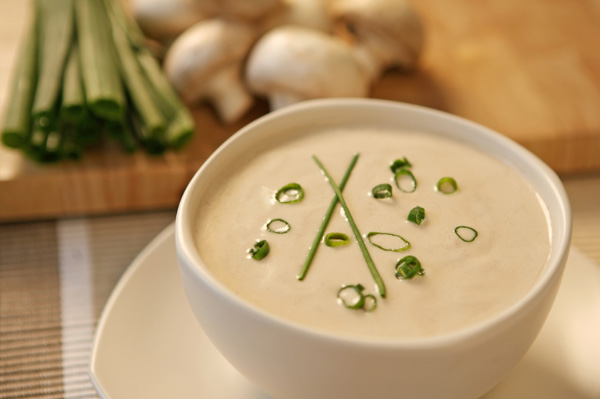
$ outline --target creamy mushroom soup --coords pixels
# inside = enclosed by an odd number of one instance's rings
[[[434,134],[368,128],[346,128],[315,131],[259,151],[246,161],[234,164],[213,182],[211,190],[197,206],[196,243],[201,257],[214,276],[243,299],[271,314],[318,330],[351,336],[411,338],[433,336],[457,330],[485,320],[503,311],[527,294],[541,274],[550,252],[549,228],[545,207],[531,185],[510,166],[471,147]],[[337,202],[323,235],[313,259],[303,279],[299,280],[309,249],[336,194],[313,155],[330,174],[336,185],[340,184],[355,154],[360,154],[341,193],[351,217]],[[351,226],[351,218],[381,280],[378,284]],[[389,166],[397,159],[409,161],[402,172],[395,174]],[[268,244],[268,253],[261,259],[260,245],[254,245],[263,240]],[[414,267],[416,258],[422,268]],[[452,179],[458,188],[453,192]]]

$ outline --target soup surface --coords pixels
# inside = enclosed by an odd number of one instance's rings
[[[540,276],[550,252],[549,229],[545,207],[532,187],[510,166],[466,145],[433,134],[358,127],[354,128],[316,130],[271,146],[238,162],[216,179],[199,204],[196,225],[196,244],[203,260],[213,275],[236,294],[265,311],[299,324],[342,335],[380,337],[420,337],[437,335],[478,323],[506,309],[524,296]],[[312,243],[335,193],[312,156],[319,159],[339,185],[353,157],[358,152],[359,157],[343,190],[345,202],[386,288],[386,297],[382,298],[345,213],[338,202],[325,231],[346,234],[350,240],[349,245],[330,247],[321,240],[309,270],[302,282],[298,278]],[[343,285],[359,285],[378,300],[374,311],[346,308],[337,295]],[[389,164],[405,156],[417,184],[413,193],[399,190]],[[409,254],[420,261],[425,274],[406,279],[396,278],[396,263]],[[302,201],[282,204],[275,199],[276,192],[290,183],[298,183],[305,193]],[[262,260],[253,259],[248,252],[258,240],[266,240],[271,250]],[[442,177],[454,177],[459,189],[451,194],[444,194],[435,188]],[[266,225],[272,219],[282,219],[291,227],[284,235],[268,231]],[[479,234],[472,242],[463,241],[455,232],[457,226],[469,226]],[[392,187],[392,198],[376,199],[372,193],[373,187],[386,183]],[[417,205],[425,210],[425,218],[420,225],[407,220],[408,213]],[[397,181],[405,191],[411,191],[411,178],[403,174]],[[395,234],[410,243],[410,248],[397,252],[387,250],[407,247],[405,242],[392,235],[366,235],[373,232]],[[287,230],[284,222],[273,222],[271,230]],[[462,229],[465,240],[471,230]]]

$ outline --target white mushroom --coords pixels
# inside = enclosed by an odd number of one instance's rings
[[[413,69],[422,51],[424,35],[421,20],[408,0],[334,0],[331,9],[332,18],[337,25],[342,28],[341,33],[356,49],[357,54],[367,68],[371,69],[374,81],[385,70],[392,67],[400,67],[406,69]]]
[[[207,12],[216,13],[220,16],[229,19],[237,20],[248,23],[255,23],[259,20],[265,18],[281,9],[283,5],[283,0],[194,0],[199,7]]]
[[[251,107],[253,99],[244,86],[241,78],[243,61],[256,38],[256,32],[248,25],[220,19],[212,19],[197,23],[186,31],[175,40],[166,55],[164,65],[166,75],[182,98],[187,104],[204,99],[213,104],[221,120],[227,123],[237,120]]]
[[[330,0],[284,0],[284,4],[277,13],[273,13],[269,19],[263,25],[262,31],[267,31],[273,29],[278,26],[289,25],[295,25],[313,29],[324,32],[331,32],[332,28],[332,21],[329,12],[329,4]]]
[[[341,40],[321,32],[295,26],[287,26],[274,29],[264,35],[257,43],[251,52],[246,67],[246,81],[251,90],[257,94],[268,97],[272,110],[289,104],[312,98],[333,97],[366,97],[369,89],[369,79],[366,72],[355,59],[351,48]]]
[[[144,33],[150,38],[162,42],[166,42],[172,40],[190,26],[206,18],[206,14],[199,8],[193,0],[132,0],[129,4],[131,9],[131,13]]]

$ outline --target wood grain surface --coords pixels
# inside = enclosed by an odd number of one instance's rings
[[[425,23],[427,41],[422,60],[416,72],[389,71],[372,89],[372,97],[401,101],[428,106],[465,117],[499,131],[530,149],[559,173],[564,175],[600,171],[600,26],[600,2],[596,0],[457,0],[450,2],[434,0],[421,0],[413,2]],[[192,108],[198,129],[192,143],[181,152],[152,157],[139,153],[132,156],[122,154],[119,149],[108,144],[88,152],[81,162],[68,162],[56,165],[34,165],[14,151],[0,148],[0,222],[50,217],[135,211],[175,207],[189,179],[206,158],[231,134],[268,110],[264,101],[258,99],[255,105],[242,121],[224,127],[215,117],[211,108],[201,103]],[[26,1],[0,0],[0,107],[4,109],[7,88],[29,6]]]

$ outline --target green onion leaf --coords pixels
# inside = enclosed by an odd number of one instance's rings
[[[443,193],[444,194],[451,194],[457,191],[458,190],[458,186],[454,178],[450,177],[442,177],[438,182],[436,187],[438,191]]]
[[[275,195],[276,200],[281,203],[295,203],[299,202],[303,199],[304,195],[303,188],[299,184],[295,183],[289,183],[277,191]]]
[[[163,113],[170,121],[165,134],[165,139],[168,145],[173,148],[178,149],[185,145],[191,138],[194,132],[194,121],[188,109],[181,101],[164,74],[158,62],[150,52],[146,49],[138,49],[137,56],[140,64],[146,75],[148,83],[155,94],[156,99]]]
[[[34,16],[34,20],[29,21],[26,32],[17,57],[17,62],[13,72],[12,82],[7,94],[4,111],[2,119],[1,134],[2,143],[8,147],[13,148],[24,148],[27,144],[32,133],[31,124],[31,109],[36,91],[37,69],[37,52],[38,42],[36,33],[37,25]]]
[[[419,206],[417,206],[412,209],[411,210],[408,215],[407,220],[414,223],[418,225],[420,225],[423,220],[424,218],[425,220],[425,209]]]
[[[40,42],[38,49],[38,80],[32,110],[32,114],[37,125],[36,128],[54,130],[57,125],[57,116],[55,111],[58,106],[65,66],[73,40],[74,24],[73,0],[46,0],[36,2],[38,13],[38,33]]]
[[[73,43],[65,68],[63,79],[62,94],[62,100],[60,108],[60,117],[66,122],[72,124],[77,124],[83,121],[87,113],[85,102],[85,97],[82,84],[78,49],[76,43]]]
[[[408,161],[406,157],[401,158],[403,159],[396,159],[390,166],[391,171],[395,174],[401,169],[404,168],[408,168],[412,167],[412,164]]]
[[[477,238],[478,234],[476,230],[471,227],[467,226],[459,226],[454,229],[455,234],[463,241],[466,242],[472,242]]]
[[[160,110],[165,121],[164,142],[170,148],[179,149],[190,140],[194,131],[194,121],[188,109],[183,104],[163,72],[159,63],[146,47],[146,40],[141,30],[137,25],[132,17],[124,12],[121,2],[117,0],[104,0],[115,31],[120,30],[126,34],[129,45],[134,53],[139,67],[151,96]]]
[[[369,270],[378,288],[381,298],[385,297],[386,293],[385,285],[367,249],[360,233],[342,194],[339,188],[327,170],[317,157],[313,155],[313,158],[327,179],[335,193],[344,211],[347,219],[358,243]]]
[[[272,233],[279,234],[284,234],[290,231],[291,229],[291,225],[286,221],[282,219],[278,218],[274,219],[272,219],[267,222],[266,226],[266,230]]]
[[[83,84],[87,103],[94,114],[104,119],[115,120],[121,120],[126,106],[125,97],[111,33],[112,29],[104,3],[97,0],[76,0],[75,5],[75,15],[77,35]]]
[[[265,240],[261,240],[257,242],[256,243],[253,248],[249,249],[248,252],[251,256],[252,258],[256,260],[260,260],[264,258],[269,254],[270,248],[268,242]]]
[[[330,247],[338,247],[348,245],[350,242],[349,236],[345,234],[340,232],[333,232],[326,235],[324,240],[325,244],[326,245]]]
[[[400,259],[397,263],[395,269],[395,274],[398,279],[411,279],[417,275],[424,276],[425,272],[421,265],[420,261],[415,257],[410,255]]]
[[[136,110],[138,118],[151,138],[152,144],[156,141],[162,142],[166,128],[168,122],[161,112],[159,107],[155,101],[155,97],[141,67],[138,61],[137,56],[128,39],[127,33],[118,22],[113,13],[109,13],[109,22],[111,29],[112,37],[117,57],[117,62],[123,83],[127,90],[129,100]]]
[[[335,208],[338,202],[337,194],[334,194],[333,198],[328,208],[317,233],[314,238],[308,254],[301,271],[297,278],[301,281],[305,278],[312,262],[314,258],[320,242],[323,237],[324,232],[327,226]],[[339,186],[340,193],[343,190],[358,159],[358,153],[353,158],[345,173]]]
[[[402,191],[406,193],[411,193],[415,191],[417,187],[417,182],[413,174],[410,170],[405,168],[401,168],[395,173],[394,180],[397,187]]]
[[[374,187],[371,192],[374,198],[379,199],[391,198],[392,196],[392,187],[390,184],[384,183],[385,184],[380,184]]]
[[[385,251],[397,252],[401,252],[410,249],[411,245],[406,239],[399,235],[391,233],[377,232],[370,232],[367,234],[367,238],[370,243],[376,247],[381,249]],[[385,247],[374,242],[373,243],[372,237],[380,235],[389,236],[399,238],[404,245],[400,247],[395,248],[391,248]]]

